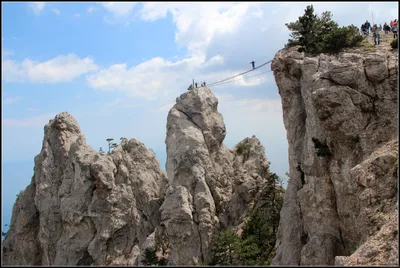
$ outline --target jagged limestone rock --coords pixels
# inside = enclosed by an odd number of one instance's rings
[[[280,220],[276,246],[277,252],[271,265],[333,265],[337,256],[349,256],[368,239],[372,238],[384,223],[371,220],[377,209],[382,209],[383,215],[388,215],[396,209],[396,189],[397,173],[393,173],[393,167],[397,157],[397,113],[398,109],[397,94],[397,53],[389,51],[366,54],[351,52],[345,52],[334,55],[321,55],[314,57],[308,57],[297,51],[297,46],[278,51],[271,65],[278,86],[283,108],[283,115],[289,146],[290,179],[286,192]],[[389,255],[375,253],[381,257],[381,261],[375,261],[365,255],[364,264],[382,265],[398,263],[397,259],[388,261]],[[396,249],[395,240],[391,239],[390,243]],[[336,263],[347,263],[342,261],[338,258]]]
[[[260,190],[260,186],[265,182],[269,164],[262,146],[256,137],[247,138],[240,143],[246,144],[240,153],[230,150],[223,143],[226,131],[222,116],[217,110],[218,100],[207,87],[203,87],[182,94],[168,114],[166,143],[167,147],[167,163],[166,168],[170,185],[166,193],[165,200],[161,208],[161,222],[165,225],[171,246],[169,265],[191,265],[210,262],[209,249],[212,235],[216,228],[223,226],[237,227],[242,223],[246,214],[252,207],[255,196]]]
[[[142,244],[159,223],[158,210],[163,200],[163,190],[167,183],[166,174],[161,171],[154,153],[147,150],[143,144],[133,139],[116,148],[110,157],[99,153],[88,146],[76,120],[69,113],[60,113],[45,126],[45,134],[41,153],[35,157],[35,167],[32,182],[20,196],[14,206],[12,220],[9,233],[3,244],[4,264],[11,265],[88,265],[124,264],[136,265]]]
[[[35,159],[35,171],[32,182],[20,196],[15,204],[9,233],[3,245],[4,265],[141,265],[145,248],[155,245],[158,257],[167,259],[169,265],[189,265],[202,263],[206,264],[210,261],[209,250],[212,235],[217,227],[232,227],[239,231],[248,214],[257,203],[257,196],[262,196],[263,186],[269,177],[269,165],[264,148],[256,137],[246,138],[230,151],[223,143],[226,131],[222,116],[217,110],[218,100],[207,87],[202,87],[183,94],[168,114],[166,143],[167,147],[167,176],[161,170],[153,152],[135,139],[123,139],[110,155],[98,152],[89,147],[74,118],[67,113],[59,114],[45,126],[45,135],[41,152]]]

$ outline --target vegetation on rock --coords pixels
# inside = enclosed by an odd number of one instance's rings
[[[279,225],[280,213],[283,203],[283,188],[276,186],[279,181],[279,177],[275,174],[270,174],[268,181],[263,190],[257,205],[255,206],[243,228],[240,236],[230,228],[223,230],[218,230],[214,235],[212,240],[210,249],[212,260],[208,265],[269,265],[275,253],[274,248],[276,240],[276,233]]]
[[[337,23],[332,20],[332,13],[328,11],[323,12],[320,17],[314,14],[314,9],[312,5],[306,7],[304,15],[299,17],[297,21],[285,24],[288,29],[293,32],[290,35],[291,39],[288,40],[288,46],[294,46],[298,45],[301,46],[301,51],[309,52],[313,54],[324,53],[332,53],[337,52],[344,48],[360,46],[362,41],[364,40],[364,36],[358,34],[358,33],[353,27],[339,27]]]
[[[156,253],[157,251],[156,247],[149,247],[147,248],[146,248],[143,254],[144,259],[142,260],[142,264],[146,266],[165,266],[166,264],[166,259],[162,258],[158,258]]]
[[[397,49],[398,47],[398,38],[394,38],[396,39],[393,39],[391,43],[391,47],[394,49]]]

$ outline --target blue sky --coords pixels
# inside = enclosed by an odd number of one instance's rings
[[[165,147],[166,121],[168,112],[179,95],[185,92],[193,78],[198,82],[218,80],[249,69],[249,62],[254,60],[257,65],[272,59],[275,54],[287,41],[290,33],[283,24],[297,20],[308,3],[205,2],[179,3],[158,2],[144,3],[125,2],[113,3],[80,2],[76,3],[44,2],[2,3],[2,205],[3,226],[10,221],[11,211],[17,193],[29,184],[33,173],[33,159],[41,150],[44,125],[58,113],[68,111],[77,119],[89,145],[96,149],[107,146],[106,138],[135,138],[154,150],[160,162],[161,168],[165,169],[166,152]],[[263,75],[211,88],[219,100],[219,110],[223,114],[227,130],[226,145],[231,148],[245,137],[256,135],[265,147],[267,157],[271,163],[271,170],[284,178],[288,168],[287,143],[278,91],[271,71]],[[360,25],[367,19],[381,24],[397,17],[398,11],[397,2],[336,3],[330,2],[313,3],[317,14],[329,9],[334,14],[333,19],[341,25]],[[259,69],[259,73],[271,70],[268,65]]]

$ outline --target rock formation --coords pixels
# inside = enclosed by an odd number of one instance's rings
[[[201,87],[182,94],[168,115],[166,144],[167,148],[167,175],[161,170],[154,154],[138,141],[122,139],[121,144],[108,155],[96,151],[88,146],[76,120],[68,113],[59,114],[45,126],[45,134],[41,152],[35,159],[34,175],[31,184],[20,194],[15,203],[9,232],[2,246],[4,265],[141,265],[144,250],[149,247],[156,247],[158,256],[165,258],[169,265],[189,265],[209,262],[208,250],[213,232],[216,228],[230,226],[239,230],[248,213],[257,203],[255,199],[264,190],[263,185],[269,178],[269,164],[263,147],[256,137],[246,138],[230,151],[223,143],[226,133],[222,115],[217,112],[218,101],[208,88]]]
[[[143,144],[134,139],[129,141],[123,140],[110,156],[99,153],[88,146],[75,119],[67,113],[61,113],[47,124],[41,152],[35,159],[34,175],[31,184],[20,194],[15,203],[9,232],[3,246],[4,265],[76,265],[135,264],[140,253],[140,246],[154,230],[160,220],[158,210],[162,203],[164,189],[167,183],[166,174],[160,170],[158,161],[153,153],[147,150]]]
[[[256,137],[247,138],[238,145],[235,150],[229,150],[223,143],[226,131],[222,116],[217,110],[218,101],[208,88],[202,87],[182,94],[168,114],[166,143],[167,147],[167,171],[169,183],[164,202],[161,208],[161,223],[165,228],[171,244],[171,250],[168,264],[174,265],[208,263],[209,259],[208,250],[214,228],[229,226],[236,227],[242,223],[248,211],[254,204],[254,199],[263,184],[267,179],[269,164],[264,152],[264,148]]]
[[[397,52],[381,51],[374,53],[364,53],[354,50],[331,55],[308,56],[297,51],[297,47],[283,49],[276,54],[271,66],[278,86],[283,108],[283,114],[289,147],[290,180],[286,191],[276,243],[277,252],[272,265],[341,265],[348,264],[398,265],[397,251],[398,247],[397,204],[397,167],[398,159],[397,132],[398,110],[397,65],[398,59]]]

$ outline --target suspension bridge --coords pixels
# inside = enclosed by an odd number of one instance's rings
[[[270,60],[262,64],[247,71],[231,76],[232,77],[222,79],[217,81],[209,82],[206,83],[207,87],[213,87],[218,86],[243,80],[251,78],[260,76],[266,73],[271,72],[271,70],[269,70],[249,76],[244,76],[244,75],[252,72],[272,62],[272,60]],[[194,88],[194,83],[193,86]]]

